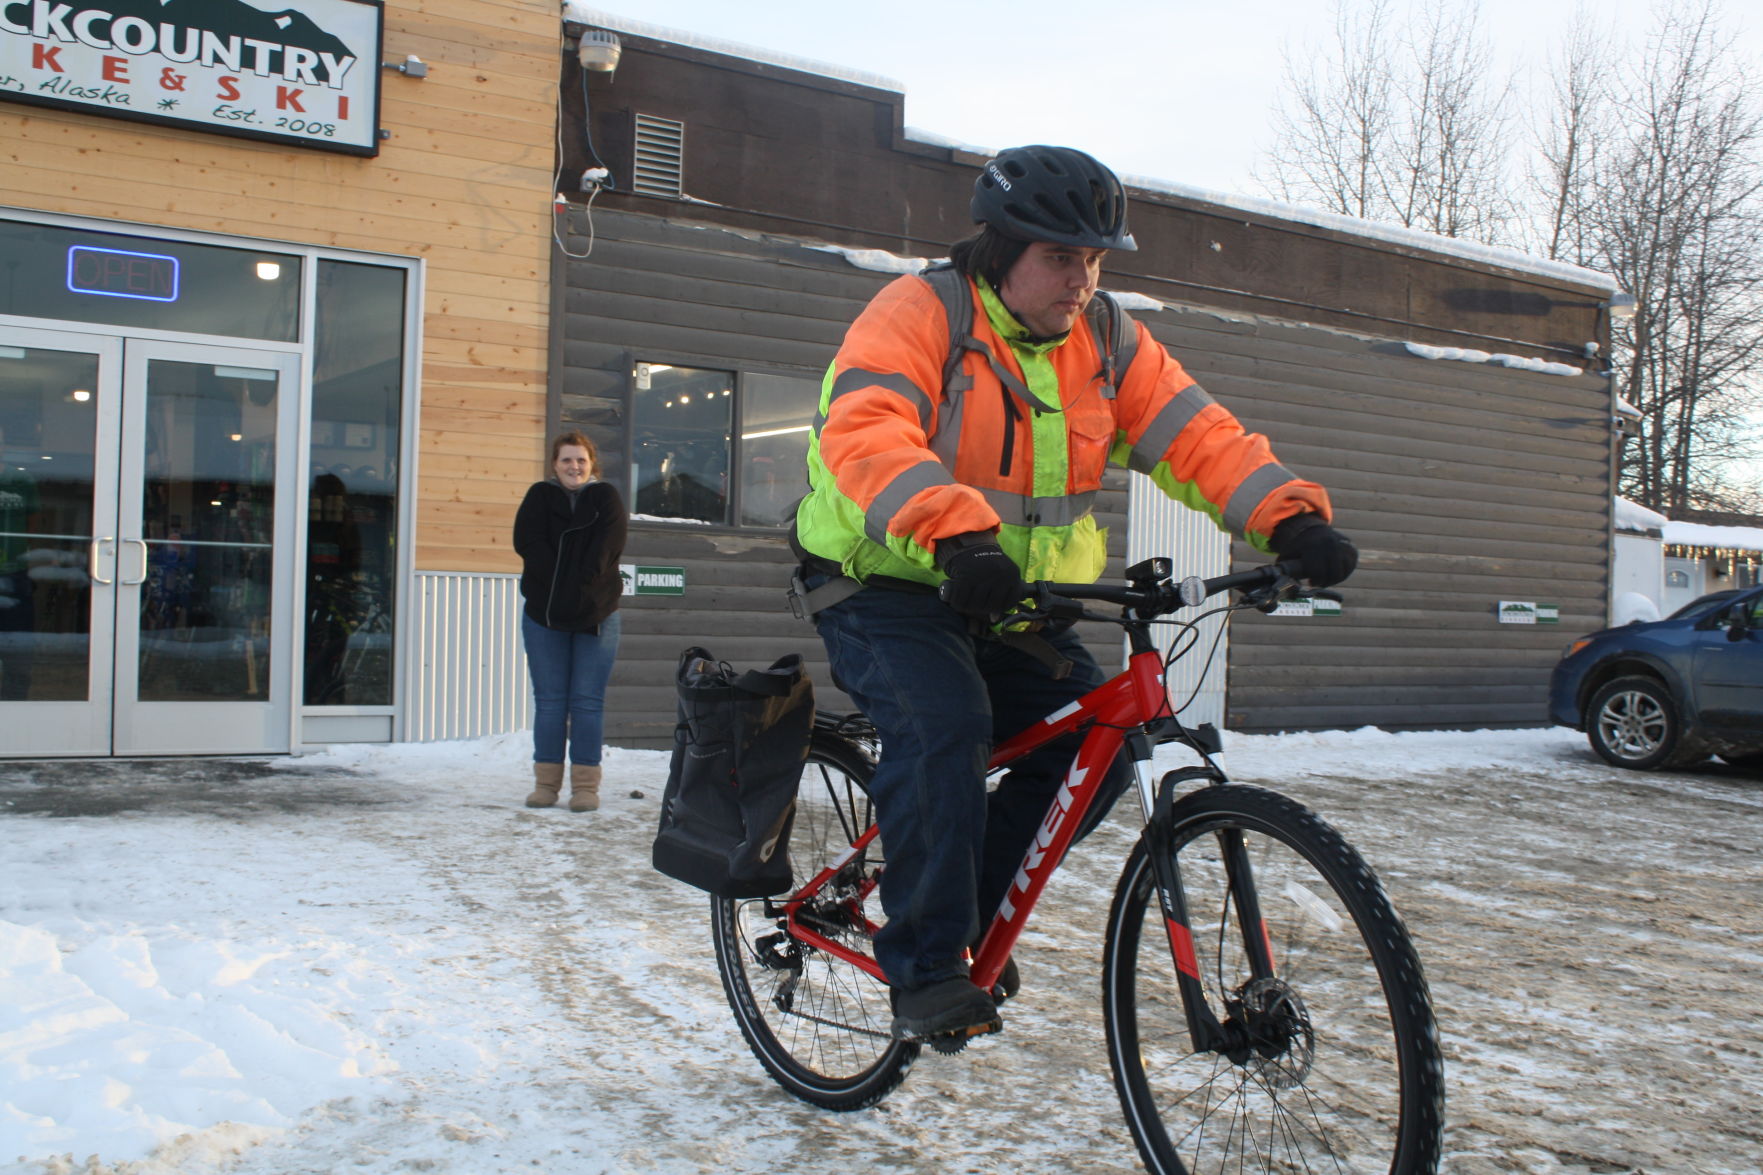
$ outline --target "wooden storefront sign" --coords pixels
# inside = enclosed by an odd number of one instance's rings
[[[383,9],[376,0],[288,0],[269,12],[235,0],[0,0],[0,99],[361,155],[377,155]]]

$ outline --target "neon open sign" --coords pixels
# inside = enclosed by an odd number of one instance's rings
[[[170,302],[177,300],[179,293],[179,263],[177,258],[163,255],[74,245],[67,252],[67,288],[72,292],[124,298]]]

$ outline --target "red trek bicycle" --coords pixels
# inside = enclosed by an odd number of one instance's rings
[[[1444,1092],[1442,1063],[1428,987],[1408,933],[1372,870],[1338,832],[1306,807],[1269,789],[1230,783],[1213,759],[1219,744],[1212,728],[1186,729],[1172,713],[1164,683],[1167,664],[1151,639],[1151,624],[1224,591],[1243,593],[1206,616],[1308,595],[1285,563],[1211,579],[1171,580],[1171,561],[1152,558],[1127,570],[1125,586],[1037,583],[1029,616],[1110,620],[1125,628],[1131,655],[1123,673],[994,749],[993,773],[1053,739],[1081,731],[1082,744],[970,966],[974,983],[991,988],[1123,746],[1133,762],[1143,830],[1121,873],[1106,925],[1102,980],[1108,1055],[1125,1117],[1147,1169],[1165,1175],[1255,1171],[1432,1175],[1440,1161]],[[713,938],[721,977],[740,1029],[762,1065],[789,1092],[820,1107],[848,1111],[874,1105],[904,1079],[922,1044],[892,1038],[888,986],[868,947],[883,918],[877,890],[885,859],[866,790],[878,752],[873,729],[860,715],[818,717],[789,844],[797,887],[782,898],[712,900]],[[1156,743],[1184,742],[1201,761],[1155,778],[1150,763]],[[1085,600],[1120,605],[1118,617],[1089,614]],[[929,1040],[941,1052],[959,1051],[965,1035]]]

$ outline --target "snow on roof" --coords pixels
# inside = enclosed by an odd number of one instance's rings
[[[1568,263],[1537,257],[1515,250],[1462,239],[1445,237],[1414,229],[1241,194],[1225,194],[1148,177],[1122,175],[1121,180],[1129,186],[1293,222],[1324,228],[1356,236],[1589,286],[1614,293],[1619,287],[1610,275]]]
[[[1410,353],[1426,359],[1483,363],[1556,375],[1575,376],[1583,374],[1583,368],[1561,363],[1500,353],[1491,353],[1470,349],[1435,346],[1408,341],[1405,346]]]
[[[781,53],[766,49],[618,16],[587,5],[578,0],[564,0],[562,17],[566,20],[754,61],[902,94],[905,88],[900,82],[884,76]]]
[[[1124,175],[1119,178],[1128,186],[1261,216],[1338,231],[1350,235],[1615,292],[1619,288],[1609,274],[1508,249],[1267,199],[1232,193],[1222,193],[1152,177]],[[905,86],[892,78],[615,15],[576,0],[563,0],[563,18],[568,20],[904,94]],[[922,128],[907,127],[906,139],[981,156],[996,155],[996,149],[961,142]]]
[[[899,274],[916,274],[946,258],[930,259],[896,254],[876,249],[861,249],[830,245],[808,245],[809,250],[831,253],[842,257],[854,267],[877,272]],[[1121,308],[1130,311],[1160,311],[1165,309],[1165,303],[1140,293],[1109,291]]]
[[[900,255],[877,249],[859,249],[829,245],[809,245],[810,250],[832,253],[841,256],[854,267],[877,272],[900,274],[910,274],[920,272],[933,262],[925,258]]]
[[[1670,522],[1665,516],[1618,495],[1614,500],[1614,525],[1616,530],[1630,532],[1660,531]]]
[[[1763,551],[1763,528],[1726,526],[1674,521],[1668,521],[1662,526],[1664,544],[1731,550]]]

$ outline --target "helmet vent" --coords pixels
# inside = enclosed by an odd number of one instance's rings
[[[685,126],[683,122],[637,112],[635,116],[635,163],[631,189],[637,194],[676,199],[683,197],[683,143]]]

